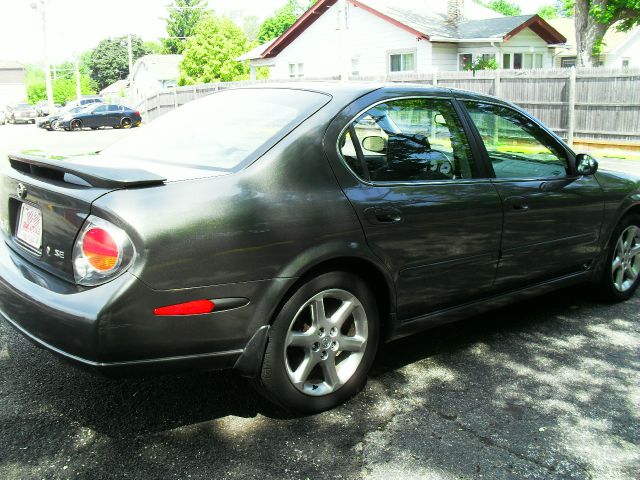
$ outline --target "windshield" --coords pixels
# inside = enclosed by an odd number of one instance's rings
[[[253,160],[330,100],[328,95],[303,90],[265,89],[242,89],[222,91],[189,103],[165,115],[103,151],[102,154],[112,154],[175,164],[187,165],[225,171],[239,169]]]
[[[28,110],[33,108],[31,105],[27,104],[17,104],[15,108],[17,110]]]

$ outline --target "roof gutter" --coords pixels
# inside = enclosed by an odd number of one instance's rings
[[[504,41],[502,38],[491,37],[487,38],[468,38],[462,39],[443,37],[430,37],[431,42],[446,43],[493,43],[497,42],[500,43]]]

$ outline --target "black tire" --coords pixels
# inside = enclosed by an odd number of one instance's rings
[[[83,126],[82,121],[77,119],[74,119],[69,122],[69,128],[71,131],[82,130]]]
[[[130,118],[126,117],[125,117],[121,119],[120,126],[125,129],[131,128],[132,126],[132,122]]]
[[[380,333],[378,308],[374,296],[362,278],[347,272],[328,272],[320,275],[301,285],[285,303],[275,318],[270,331],[261,373],[256,385],[261,393],[270,400],[289,410],[304,413],[318,413],[332,408],[344,402],[360,391],[364,386],[378,347]],[[305,304],[319,293],[336,289],[356,297],[362,307],[367,328],[366,339],[359,362],[350,377],[334,390],[322,395],[311,395],[304,392],[294,385],[287,372],[285,357],[285,341],[290,328]],[[336,347],[335,359],[344,354],[343,360],[350,358],[351,353],[340,352]],[[355,323],[355,313],[347,322]],[[343,338],[342,326],[337,333]],[[318,362],[318,371],[322,371],[322,364]],[[314,380],[310,384],[322,382]],[[339,358],[335,363],[341,365]],[[362,319],[362,310],[359,311]]]
[[[91,127],[91,130],[97,130],[100,128],[98,127]]]
[[[630,287],[622,291],[616,288],[614,280],[613,262],[618,246],[618,241],[623,233],[630,227],[635,226],[640,229],[640,215],[634,214],[629,214],[622,218],[612,234],[605,264],[602,273],[598,288],[603,300],[610,302],[621,302],[627,300],[634,294],[640,283],[640,274],[630,286]],[[637,262],[640,263],[640,258]]]

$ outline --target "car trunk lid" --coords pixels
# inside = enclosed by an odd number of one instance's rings
[[[93,202],[105,194],[118,189],[151,187],[163,184],[167,180],[159,174],[137,168],[111,168],[95,161],[97,157],[45,157],[28,154],[9,155],[10,168],[5,170],[0,186],[2,202],[0,213],[0,224],[10,246],[34,264],[66,280],[73,281],[72,252],[76,237],[89,213]]]

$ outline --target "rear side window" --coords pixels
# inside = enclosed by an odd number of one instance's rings
[[[355,119],[346,129],[339,142],[340,153],[351,170],[362,179],[377,182],[400,182],[465,179],[473,177],[473,158],[464,130],[451,102],[445,99],[425,98],[411,98],[394,100],[375,105]]]
[[[260,88],[222,91],[189,103],[159,118],[140,130],[107,148],[102,153],[198,167],[224,171],[232,171],[241,168],[255,159],[267,148],[327,103],[331,97],[322,93],[291,89]]]

